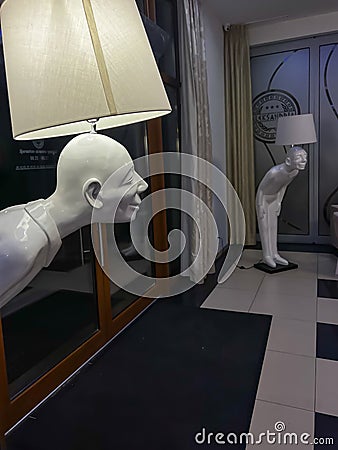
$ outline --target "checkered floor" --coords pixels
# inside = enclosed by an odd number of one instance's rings
[[[337,259],[334,255],[305,253],[281,252],[288,260],[299,264],[299,269],[273,275],[265,274],[254,268],[246,270],[237,269],[225,283],[216,287],[202,305],[203,308],[237,311],[245,313],[273,315],[273,318],[253,414],[250,431],[256,435],[267,430],[275,431],[275,423],[281,421],[285,424],[286,432],[307,433],[316,438],[335,437],[335,446],[317,445],[297,445],[297,448],[338,448],[338,278],[335,274]],[[239,264],[249,267],[261,258],[261,251],[246,249]],[[271,445],[263,444],[259,448],[271,448]]]

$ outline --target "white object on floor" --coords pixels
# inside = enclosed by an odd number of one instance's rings
[[[303,148],[299,147],[291,147],[288,152],[285,162],[271,168],[264,176],[258,187],[256,197],[256,210],[259,230],[263,253],[263,262],[274,269],[277,264],[284,265],[288,265],[288,261],[280,256],[277,249],[277,237],[278,217],[280,214],[282,201],[287,188],[298,174],[300,170],[304,170],[307,162],[307,154]]]

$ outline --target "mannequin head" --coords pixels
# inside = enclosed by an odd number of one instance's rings
[[[111,211],[117,208],[114,221],[121,222],[130,221],[140,201],[139,194],[147,189],[147,185],[143,180],[134,170],[133,162],[125,147],[107,136],[93,133],[86,133],[78,136],[71,140],[65,147],[60,156],[57,169],[57,186],[54,196],[60,199],[64,206],[72,209],[75,215],[94,208],[101,209],[100,215],[101,221],[113,222]],[[123,198],[118,208],[117,203]],[[109,178],[109,182],[105,184]]]
[[[101,188],[97,195],[94,195],[95,200],[93,204],[91,203],[92,199],[88,194],[87,196],[88,200],[93,206],[95,213],[92,218],[95,222],[106,223],[118,223],[131,221],[139,208],[141,201],[140,194],[146,190],[148,186],[146,182],[135,172],[133,162],[131,161],[122,166],[112,173]]]
[[[286,166],[287,166],[289,171],[296,170],[304,170],[306,166],[307,162],[307,154],[305,150],[301,147],[297,146],[293,146],[288,150],[287,155],[285,161]]]

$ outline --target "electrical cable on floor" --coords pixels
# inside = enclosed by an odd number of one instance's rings
[[[248,267],[246,267],[242,265],[241,266],[237,265],[237,269],[238,268],[242,270],[248,270],[254,267],[255,265],[256,264],[258,264],[264,261],[262,259],[257,262],[259,263],[256,263],[250,266]]]

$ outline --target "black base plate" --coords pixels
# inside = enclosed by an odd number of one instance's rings
[[[276,268],[273,268],[264,263],[258,263],[254,264],[254,267],[258,269],[267,273],[272,274],[286,271],[296,269],[298,268],[298,264],[292,263],[290,261],[288,265],[283,265],[277,264]]]

